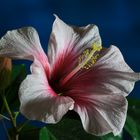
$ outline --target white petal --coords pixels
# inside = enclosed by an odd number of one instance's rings
[[[107,134],[111,132],[113,132],[114,135],[118,135],[121,132],[124,125],[126,119],[127,107],[127,101],[123,96],[115,95],[92,95],[84,94],[87,96],[81,96],[79,99],[77,98],[74,109],[79,115],[82,121],[83,126],[86,131],[91,134],[98,135],[96,136],[101,136]]]
[[[96,135],[103,135],[112,132],[116,135],[120,133],[124,125],[126,117],[127,107],[127,102],[124,96],[127,96],[132,90],[136,81],[140,79],[140,74],[135,72],[128,66],[124,60],[122,55],[118,48],[112,45],[109,49],[105,49],[100,53],[100,57],[95,64],[91,68],[87,70],[83,70],[73,77],[68,84],[69,84],[69,88],[71,89],[66,95],[71,97],[75,101],[75,105],[74,109],[80,116],[85,130],[89,133]]]
[[[88,70],[84,69],[82,70],[76,75],[68,82],[69,86],[69,88],[76,92],[81,91],[85,92],[86,93],[92,92],[92,94],[98,94],[107,93],[105,92],[112,94],[121,94],[124,96],[126,96],[133,90],[135,82],[138,80],[140,80],[140,73],[136,73],[128,66],[124,60],[122,55],[118,48],[114,46],[111,46],[110,48],[102,50],[101,54],[100,52],[100,57],[94,65],[89,69]]]
[[[28,75],[27,77],[22,83],[20,87],[19,94],[19,96],[21,104],[20,109],[21,113],[31,120],[37,120],[48,123],[55,123],[59,121],[68,110],[72,109],[74,102],[70,97],[58,96],[49,85],[44,71],[43,70],[41,66],[40,66],[36,63],[37,64],[33,64],[31,68],[33,73],[32,75]]]
[[[55,63],[57,63],[57,59],[59,59],[62,55],[64,56],[62,61],[66,61],[65,56],[69,55],[73,57],[77,57],[84,49],[91,46],[94,42],[99,42],[97,43],[101,44],[101,41],[98,29],[98,27],[94,25],[90,25],[83,27],[78,27],[70,26],[65,23],[56,16],[56,18],[53,24],[52,31],[49,42],[48,55],[49,62],[53,65]]]
[[[135,73],[127,64],[124,60],[124,59],[120,51],[117,47],[113,46],[111,46],[111,47],[105,50],[104,49],[100,55],[100,59],[95,63],[94,68],[98,70],[99,71],[98,75],[99,75],[102,87],[103,87],[109,90],[113,91],[117,93],[118,92],[123,93],[124,96],[126,96],[133,90],[135,82],[139,80],[140,80],[140,73]]]
[[[34,58],[35,57],[39,59],[41,57],[43,59],[47,59],[47,58],[42,49],[37,31],[32,27],[25,27],[15,30],[9,31],[1,38],[0,43],[0,56],[6,56],[11,58],[22,59],[33,60]]]

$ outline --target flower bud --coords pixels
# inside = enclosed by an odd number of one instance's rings
[[[11,75],[12,65],[11,59],[4,57],[0,57],[0,90],[2,90],[6,88],[7,88],[10,83],[11,79]]]

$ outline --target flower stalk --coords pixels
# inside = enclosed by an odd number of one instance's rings
[[[6,98],[4,94],[4,91],[1,95],[4,105],[9,115],[10,120],[14,131],[14,136],[13,140],[18,140],[18,133],[16,124],[16,120],[11,111]]]

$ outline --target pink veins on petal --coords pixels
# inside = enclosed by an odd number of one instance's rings
[[[122,130],[126,119],[127,109],[127,101],[125,97],[133,90],[135,82],[140,79],[140,74],[133,71],[126,63],[119,49],[113,45],[108,48],[100,47],[102,46],[98,28],[96,25],[89,25],[82,27],[70,26],[66,24],[56,16],[56,20],[54,21],[48,47],[48,54],[47,57],[41,46],[37,31],[31,27],[27,27],[7,32],[0,40],[0,56],[9,57],[13,59],[23,59],[33,61],[31,68],[31,72],[21,84],[19,91],[20,107],[20,112],[25,115],[28,119],[37,120],[48,123],[56,123],[61,120],[64,115],[70,110],[72,109],[79,114],[81,121],[86,132],[100,136],[111,132],[115,135],[118,135]]]

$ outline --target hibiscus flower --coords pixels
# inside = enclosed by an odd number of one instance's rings
[[[73,110],[79,114],[84,128],[86,132],[96,135],[104,135],[111,132],[115,135],[119,134],[122,130],[126,119],[127,109],[127,101],[125,97],[132,91],[135,82],[140,79],[140,74],[135,72],[126,64],[120,51],[117,47],[113,46],[106,48],[101,47],[101,40],[97,26],[93,25],[90,25],[83,27],[70,26],[66,24],[56,16],[52,29],[48,46],[48,55],[46,55],[41,46],[38,34],[34,28],[30,27],[21,28],[16,30],[8,31],[0,41],[0,56],[5,56],[14,59],[23,59],[33,61],[33,62],[30,68],[31,72],[22,83],[19,90],[20,108],[21,113],[25,115],[28,119],[37,120],[48,123],[57,123],[69,110]]]

